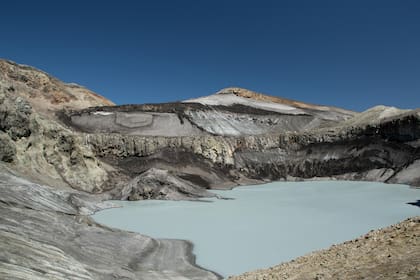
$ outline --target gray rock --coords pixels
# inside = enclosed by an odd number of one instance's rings
[[[86,141],[99,158],[112,158],[112,163],[135,174],[144,172],[143,166],[162,168],[162,162],[168,161],[167,155],[174,155],[182,151],[186,156],[181,160],[170,161],[176,171],[190,164],[200,162],[209,170],[218,171],[225,174],[224,181],[228,187],[235,185],[236,179],[245,177],[253,179],[276,180],[285,179],[289,176],[296,178],[307,179],[317,177],[331,177],[364,180],[407,183],[418,187],[418,181],[413,176],[403,172],[393,179],[373,170],[386,169],[389,174],[400,173],[420,157],[420,152],[412,143],[420,138],[420,118],[415,110],[374,124],[361,125],[357,127],[343,126],[320,130],[297,133],[291,133],[236,137],[204,136],[178,137],[144,137],[131,135],[109,134],[91,134],[86,137]],[[130,164],[126,164],[128,158]]]
[[[9,134],[9,135],[13,140],[17,140],[19,138],[26,137],[30,136],[31,132],[30,127],[30,117],[32,110],[30,105],[27,101],[20,97],[16,96],[9,92],[0,89],[0,130],[1,130]]]
[[[153,199],[170,200],[188,200],[207,197],[215,197],[216,195],[207,191],[202,187],[195,184],[187,180],[181,178],[182,174],[174,174],[166,170],[152,168],[131,180],[127,185],[122,192],[122,199],[133,200]]]
[[[13,142],[8,135],[0,131],[0,161],[8,162],[12,162],[15,158],[16,153],[16,149]]]
[[[70,190],[55,190],[49,187],[31,183],[25,180],[2,171],[0,175],[0,279],[7,279],[186,279],[219,279],[217,275],[194,265],[194,257],[192,253],[192,245],[188,242],[177,240],[158,240],[142,235],[108,228],[93,221],[87,214],[111,206],[100,202],[97,197]]]

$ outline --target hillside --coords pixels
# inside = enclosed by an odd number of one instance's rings
[[[79,109],[94,106],[115,105],[111,101],[81,86],[74,83],[65,83],[40,70],[30,66],[18,64],[8,60],[0,59],[0,85],[8,91],[23,98],[28,101],[31,105],[38,113],[42,113],[50,115],[59,110],[68,108]]]

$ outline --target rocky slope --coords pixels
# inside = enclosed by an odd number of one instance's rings
[[[325,250],[315,252],[280,265],[267,269],[246,273],[240,276],[227,278],[231,280],[248,280],[313,279],[412,279],[420,279],[420,217],[414,217],[392,226],[383,229],[372,231],[365,235],[350,241],[337,245]]]
[[[18,65],[7,61],[0,61],[2,67],[6,66],[27,77],[15,80],[15,76],[5,71],[0,73],[0,246],[0,279],[219,279],[217,275],[196,266],[190,243],[178,240],[158,240],[142,235],[107,228],[94,222],[88,215],[109,205],[100,202],[104,200],[117,198],[112,191],[104,193],[104,186],[112,186],[118,189],[118,197],[127,199],[137,198],[138,193],[151,196],[147,188],[150,174],[156,174],[155,184],[161,189],[152,190],[152,194],[160,195],[170,193],[172,187],[183,192],[186,197],[210,196],[211,194],[193,184],[173,176],[166,171],[151,170],[129,183],[131,179],[95,157],[91,149],[85,142],[85,136],[63,126],[55,116],[58,109],[51,100],[57,93],[47,90],[39,91],[38,84],[34,85],[30,81],[46,74],[30,67]],[[64,101],[60,104],[76,110],[80,106],[102,105],[111,104],[104,99],[82,94]],[[48,76],[53,85],[65,85]],[[191,195],[184,189],[189,187],[196,189]],[[134,192],[130,186],[141,184]],[[57,95],[63,94],[67,96],[70,92],[64,91]],[[23,86],[21,80],[27,81]],[[97,193],[90,196],[86,193]],[[129,191],[125,191],[128,185]]]
[[[48,117],[38,113],[28,100],[2,86],[3,81],[0,85],[0,159],[10,164],[12,168],[20,172],[22,176],[37,182],[53,185],[59,187],[68,186],[89,191],[93,190],[108,180],[108,174],[103,168],[101,162],[96,159],[89,148],[81,143],[78,135]]]
[[[46,186],[31,183],[12,174],[5,167],[1,166],[0,181],[0,279],[186,279],[219,279],[217,275],[194,266],[194,258],[191,243],[179,240],[170,240],[154,239],[150,237],[134,233],[108,228],[94,222],[88,215],[111,205],[101,202],[101,198],[72,190],[59,190]]]
[[[230,93],[230,89],[226,89],[211,96],[185,101],[181,103],[134,105],[94,108],[81,111],[74,111],[67,113],[68,123],[84,132],[93,133],[118,133],[126,135],[157,136],[173,137],[182,136],[216,135],[225,136],[264,135],[262,134],[296,131],[304,131],[327,126],[351,117],[356,113],[331,107],[311,105],[297,102],[293,103],[281,100],[262,100],[261,95],[256,98],[248,96],[244,97]],[[295,107],[285,104],[296,104],[300,105]],[[241,93],[246,90],[238,89]]]
[[[213,188],[229,188],[239,185],[275,180],[302,180],[320,178],[380,181],[420,186],[420,110],[400,110],[380,105],[361,114],[337,108],[315,105],[264,95],[238,88],[229,88],[211,96],[175,103],[113,106],[111,102],[79,86],[64,83],[35,68],[0,60],[0,204],[2,216],[0,232],[1,244],[13,244],[0,251],[0,277],[23,279],[32,272],[40,278],[44,275],[61,275],[56,278],[117,279],[124,278],[159,279],[215,279],[216,275],[195,266],[190,251],[191,245],[182,241],[159,240],[106,228],[93,222],[87,215],[105,206],[99,202],[110,199],[194,199],[214,196],[206,190]],[[173,256],[179,251],[185,256],[180,264],[173,262]],[[134,251],[124,250],[116,255],[115,246],[139,248]],[[76,252],[72,242],[85,249]],[[52,267],[51,263],[60,260],[60,266]],[[26,250],[14,250],[23,244]],[[55,221],[52,228],[48,221]]]
[[[383,107],[377,107],[344,121],[331,123],[327,127],[305,130],[301,132],[291,131],[258,135],[223,136],[204,133],[197,135],[173,137],[163,136],[148,136],[119,133],[85,133],[85,142],[97,157],[123,170],[129,176],[134,177],[150,168],[167,169],[183,173],[187,176],[195,175],[205,186],[233,186],[249,179],[260,180],[289,180],[308,179],[316,177],[328,177],[344,179],[370,180],[385,182],[402,183],[419,186],[419,176],[414,172],[419,163],[420,155],[418,146],[420,133],[420,115],[418,110],[401,111]],[[127,108],[113,107],[102,110],[118,112]],[[68,121],[74,128],[83,130],[79,125]],[[130,107],[133,111],[145,108],[136,106]],[[67,120],[71,119],[75,113],[71,113]],[[186,108],[180,105],[179,110]],[[85,109],[82,114],[88,114]],[[185,110],[192,110],[191,106]],[[395,112],[390,115],[389,110]]]
[[[92,106],[115,105],[111,101],[79,85],[72,83],[65,83],[36,68],[30,66],[18,64],[8,60],[0,59],[0,86],[4,88],[9,92],[26,99],[38,113],[43,113],[51,116],[55,111],[67,108],[81,109]]]
[[[357,114],[346,110],[274,98],[241,89],[225,89],[217,94],[180,103],[96,107],[78,111],[73,110],[60,113],[60,120],[69,127],[84,133],[84,141],[97,157],[120,170],[130,178],[134,178],[151,168],[169,170],[184,178],[194,178],[191,183],[197,183],[202,187],[230,187],[254,180],[295,180],[322,177],[401,183],[419,186],[419,177],[415,171],[420,159],[418,146],[420,119],[418,110],[403,110],[382,106]]]
[[[200,103],[206,105],[218,105],[231,106],[235,104],[238,104],[251,107],[258,108],[269,111],[273,111],[281,113],[297,115],[301,114],[314,115],[322,119],[339,121],[354,116],[355,112],[339,108],[328,106],[321,106],[278,97],[271,96],[264,94],[241,88],[225,88],[213,95],[188,100],[183,102]]]

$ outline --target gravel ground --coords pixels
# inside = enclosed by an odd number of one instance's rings
[[[314,252],[286,263],[269,268],[246,273],[242,275],[227,278],[231,280],[253,280],[262,279],[266,280],[277,279],[386,279],[420,279],[420,215],[383,229],[372,231],[358,238],[338,245],[334,245],[328,249]]]

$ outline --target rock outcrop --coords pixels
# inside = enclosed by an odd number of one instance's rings
[[[351,117],[356,113],[332,107],[318,106],[295,102],[301,107],[296,107],[269,100],[261,100],[261,98],[244,97],[230,93],[219,93],[211,96],[174,103],[117,106],[111,107],[100,107],[79,111],[72,111],[63,116],[63,120],[82,131],[90,133],[118,133],[126,135],[157,136],[173,137],[182,136],[217,135],[226,136],[260,135],[283,132],[302,131],[328,126]]]
[[[4,162],[9,162],[25,176],[37,182],[73,188],[93,193],[109,192],[112,188],[123,191],[125,184],[152,168],[180,172],[184,178],[194,178],[191,184],[199,183],[201,188],[231,187],[247,180],[309,179],[315,177],[329,177],[399,182],[418,186],[419,177],[414,172],[420,158],[419,149],[420,112],[380,106],[359,114],[338,108],[315,105],[269,96],[238,88],[225,89],[214,95],[178,103],[138,105],[110,106],[111,102],[89,91],[75,93],[67,88],[75,86],[63,83],[39,70],[7,61],[0,61],[1,70],[0,81],[0,156]],[[112,195],[125,198],[124,193],[113,190]],[[101,106],[79,110],[82,106]],[[60,107],[55,106],[57,98],[61,100]]]
[[[157,239],[134,233],[108,228],[95,222],[88,215],[105,208],[113,206],[108,203],[102,203],[100,197],[86,194],[73,190],[59,190],[46,186],[31,183],[14,175],[2,168],[0,172],[0,279],[140,279],[220,279],[217,275],[194,266],[194,257],[192,253],[192,245],[186,241]]]
[[[56,113],[62,106],[74,109],[86,106],[111,104],[104,99],[96,97],[86,90],[88,96],[84,96],[84,89],[71,85],[66,85],[35,69],[0,60],[0,172],[0,279],[194,279],[216,279],[220,277],[195,265],[195,259],[192,253],[192,244],[179,240],[158,240],[138,234],[107,228],[94,222],[88,215],[110,206],[101,202],[106,199],[135,197],[139,193],[148,193],[140,183],[144,181],[151,182],[154,178],[145,174],[133,179],[97,158],[85,141],[86,137],[64,126],[57,120]],[[192,187],[191,198],[197,195],[210,196],[204,189],[198,189],[193,183],[186,187],[182,178],[164,171],[158,177],[164,185],[157,193],[171,199],[173,193],[168,186],[178,188],[186,193],[184,199],[190,195],[185,189]],[[47,87],[41,90],[37,82],[40,77],[53,84],[53,88]],[[62,88],[75,87],[80,96],[71,94]],[[127,197],[122,197],[124,190],[129,192]],[[112,186],[112,190],[103,188]]]
[[[174,169],[184,168],[193,162],[200,162],[201,170],[211,170],[220,174],[218,182],[225,181],[224,185],[230,187],[241,183],[244,178],[258,180],[294,180],[318,177],[399,182],[417,186],[419,178],[412,172],[402,172],[420,158],[418,147],[420,119],[418,110],[401,110],[389,107],[379,106],[358,114],[338,108],[308,104],[300,102],[268,96],[237,88],[228,88],[214,95],[190,100],[180,103],[134,105],[94,108],[84,110],[61,112],[60,119],[72,128],[85,133],[86,142],[97,156],[109,163],[111,158],[114,164],[136,176],[145,171],[145,165],[149,168]],[[171,161],[172,167],[164,162],[169,160],[162,155],[176,155],[182,153],[188,161]],[[213,181],[206,178],[200,177],[208,185],[212,185]],[[187,170],[186,174],[197,175],[193,171]]]
[[[58,110],[61,110],[66,108],[81,109],[88,107],[94,106],[115,105],[111,101],[79,85],[72,83],[65,83],[36,68],[30,66],[17,64],[11,61],[0,59],[0,86],[17,96],[21,97],[28,101],[37,112],[51,116]]]
[[[193,174],[197,171],[188,170],[188,166],[196,165],[200,162],[201,170],[212,170],[220,174],[219,178],[224,178],[228,187],[238,183],[242,177],[260,180],[287,180],[308,179],[316,177],[329,177],[399,183],[403,183],[418,186],[419,177],[412,171],[420,157],[417,141],[420,137],[420,120],[418,111],[409,111],[384,119],[380,119],[373,123],[369,117],[369,123],[352,126],[350,121],[328,128],[296,133],[269,134],[258,136],[226,137],[209,135],[177,137],[149,137],[119,134],[87,134],[85,141],[91,148],[95,155],[137,175],[145,171],[145,167],[182,169]],[[175,161],[165,165],[169,157],[181,153],[189,160]],[[213,184],[210,178],[201,177],[208,185]]]
[[[0,85],[0,140],[2,144],[0,151],[0,157],[4,162],[9,162],[12,168],[20,172],[22,176],[37,182],[62,187],[70,187],[90,192],[100,188],[108,179],[108,173],[103,167],[101,162],[97,160],[91,150],[80,142],[80,136],[52,119],[37,113],[28,101],[5,88]]]
[[[186,174],[178,173],[174,173],[167,170],[152,168],[131,180],[124,188],[121,193],[121,199],[128,200],[154,199],[167,200],[185,200],[209,197],[215,197],[215,194],[207,191],[201,186],[182,178]]]

